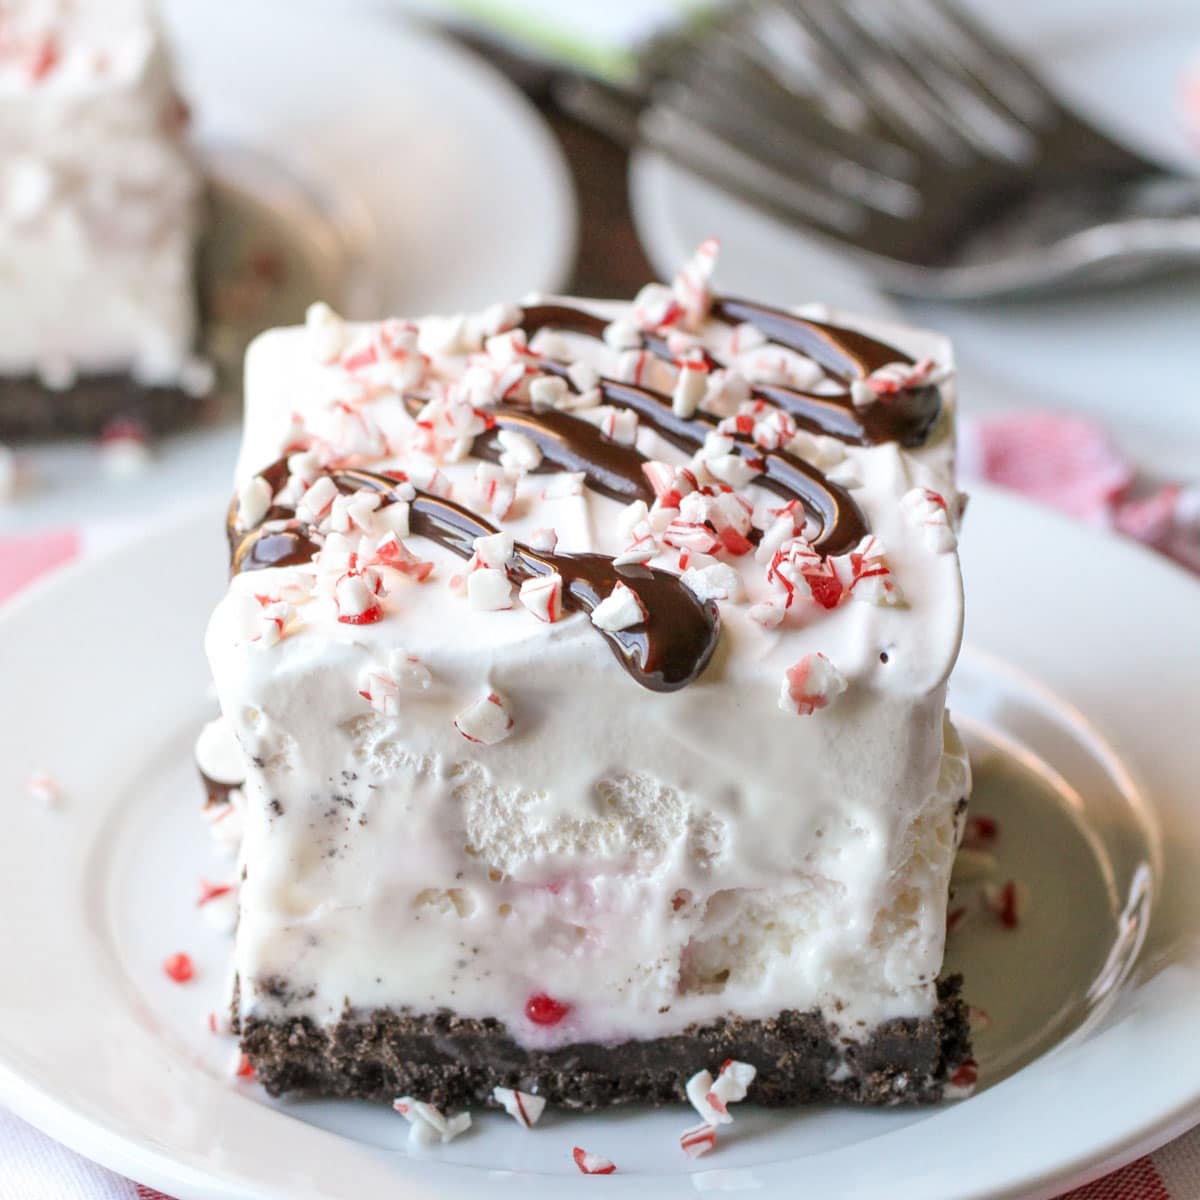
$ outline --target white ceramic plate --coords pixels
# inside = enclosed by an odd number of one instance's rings
[[[859,268],[836,250],[754,210],[652,153],[637,154],[630,179],[637,228],[657,271],[667,277],[702,238],[716,234],[723,242],[720,276],[724,289],[789,305],[813,298],[855,311],[876,312],[897,304],[909,318],[942,330],[954,339],[966,411],[1026,406],[1068,407],[1095,413],[1111,423],[1129,454],[1164,474],[1194,477],[1200,456],[1200,407],[1197,403],[1192,358],[1196,312],[1200,310],[1200,272],[1129,287],[1055,299],[966,305],[939,305],[885,300]],[[1180,81],[1200,50],[1200,7],[1192,0],[1149,0],[1135,5],[1119,0],[966,0],[982,17],[1041,66],[1048,78],[1107,128],[1148,153],[1200,171],[1200,149],[1188,143],[1180,108]]]
[[[365,302],[402,315],[480,308],[502,297],[561,286],[569,267],[575,239],[575,212],[569,177],[554,139],[535,111],[512,85],[477,57],[375,5],[308,0],[224,0],[206,4],[188,0],[166,0],[166,13],[185,92],[193,104],[200,144],[248,147],[267,157],[319,198],[328,217],[366,260],[359,264],[374,292]]]
[[[1194,635],[1200,588],[1188,577],[1133,545],[1109,539],[998,493],[983,492],[974,499],[964,543],[969,598],[968,645],[954,683],[954,707],[970,736],[979,777],[974,807],[1000,819],[1001,875],[1022,878],[1033,894],[1028,920],[1010,933],[978,916],[953,937],[952,964],[967,970],[969,999],[990,1011],[993,1027],[978,1038],[982,1089],[968,1101],[925,1111],[744,1111],[716,1154],[689,1163],[677,1146],[684,1110],[548,1116],[530,1133],[498,1114],[477,1114],[476,1128],[450,1146],[412,1158],[403,1122],[385,1107],[348,1103],[273,1104],[229,1076],[230,1042],[207,1032],[205,1015],[218,1004],[228,945],[198,919],[197,877],[227,873],[207,844],[189,750],[197,725],[213,711],[199,634],[223,580],[224,557],[217,506],[50,579],[0,613],[0,799],[5,817],[0,846],[0,1101],[89,1157],[184,1200],[335,1200],[352,1188],[358,1199],[501,1197],[554,1200],[579,1194],[572,1145],[611,1155],[619,1173],[590,1189],[669,1200],[699,1193],[751,1190],[769,1200],[803,1193],[818,1197],[969,1198],[1052,1194],[1159,1144],[1200,1117],[1200,1028],[1194,1018],[1200,975],[1200,808],[1195,791],[1200,772],[1200,645]],[[62,782],[62,807],[46,811],[24,795],[32,771],[49,770]],[[198,977],[182,988],[166,980],[161,962],[178,949],[193,954]]]

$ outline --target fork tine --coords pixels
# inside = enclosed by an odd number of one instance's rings
[[[994,35],[964,11],[961,5],[943,0],[920,0],[920,8],[936,22],[944,39],[945,48],[955,54],[962,65],[996,100],[1005,105],[1013,116],[1032,127],[1043,125],[1064,112],[1061,103],[1040,77]]]
[[[777,0],[782,7],[819,42],[847,77],[855,79],[877,123],[913,149],[959,165],[974,156],[973,149],[911,72],[898,61],[890,46],[886,49],[855,20],[847,5],[829,0]]]
[[[655,92],[655,100],[692,124],[705,128],[712,137],[718,138],[745,155],[754,157],[767,167],[810,186],[900,218],[911,216],[920,205],[920,195],[910,183],[874,169],[861,155],[854,155],[853,139],[841,130],[832,131],[817,109],[804,107],[792,96],[787,107],[787,119],[773,120],[755,100],[755,94],[742,77],[723,78],[701,71],[702,83],[683,80]],[[798,137],[797,114],[805,110],[804,136]]]
[[[639,128],[645,143],[730,192],[792,222],[798,221],[842,242],[852,242],[865,223],[865,211],[862,206],[831,194],[828,190],[784,172],[778,171],[666,103],[655,104],[644,113]]]
[[[947,48],[945,35],[929,20],[930,10],[925,0],[891,0],[888,4],[872,3],[859,24],[874,23],[873,33],[908,69],[916,86],[920,86],[930,103],[937,105],[943,116],[981,154],[1025,163],[1036,157],[1036,135],[975,76],[965,70],[959,57]]]

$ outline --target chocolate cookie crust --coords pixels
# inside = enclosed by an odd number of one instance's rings
[[[929,1019],[901,1018],[882,1023],[864,1041],[844,1040],[820,1014],[787,1011],[769,1020],[726,1019],[670,1037],[606,1046],[584,1043],[544,1052],[519,1047],[499,1021],[461,1018],[447,1012],[420,1016],[384,1009],[363,1013],[347,1011],[333,1028],[321,1029],[308,1018],[267,1021],[252,1017],[242,1022],[242,1046],[266,1091],[386,1101],[408,1093],[445,1108],[491,1105],[491,1091],[498,1085],[543,1095],[550,1103],[580,1110],[625,1103],[661,1104],[685,1101],[685,1081],[696,1071],[731,1058],[752,1063],[758,1071],[747,1100],[770,1107],[825,1102],[884,1105],[938,1102],[950,1073],[970,1054],[968,1014],[960,995],[961,977],[953,976],[939,982],[937,1009]]]

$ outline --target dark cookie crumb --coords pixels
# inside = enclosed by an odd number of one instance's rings
[[[929,1019],[895,1019],[880,1024],[866,1041],[845,1040],[820,1014],[787,1012],[768,1020],[729,1018],[670,1037],[605,1046],[585,1042],[546,1052],[518,1047],[498,1020],[460,1018],[449,1012],[421,1016],[384,1009],[361,1013],[347,1008],[335,1026],[324,1030],[307,1018],[272,1021],[251,1017],[242,1022],[242,1046],[267,1092],[385,1100],[409,1093],[443,1107],[493,1106],[492,1089],[500,1085],[540,1094],[553,1104],[574,1109],[593,1109],[621,1103],[683,1103],[685,1081],[697,1070],[733,1058],[754,1064],[759,1071],[747,1099],[760,1105],[781,1106],[830,1101],[871,1105],[921,1104],[939,1101],[948,1076],[970,1053],[969,1015],[961,996],[959,975],[938,982],[939,1006]]]

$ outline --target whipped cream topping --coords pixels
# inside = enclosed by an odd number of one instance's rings
[[[183,139],[186,111],[177,93],[160,29],[150,0],[113,0],[102,5],[56,0],[18,0],[0,9],[0,334],[0,375],[37,375],[50,389],[68,389],[80,373],[130,371],[145,384],[175,383],[188,375],[197,322],[193,274],[200,178]]]
[[[970,771],[944,711],[945,685],[962,636],[958,555],[935,524],[952,533],[960,503],[953,482],[953,386],[945,381],[919,435],[886,436],[895,389],[856,405],[845,374],[777,341],[732,301],[715,317],[703,253],[670,289],[646,289],[631,306],[570,303],[592,315],[600,336],[547,324],[523,338],[524,309],[350,327],[318,308],[305,329],[271,331],[252,346],[247,362],[247,421],[231,523],[237,571],[206,638],[224,714],[245,755],[243,890],[236,954],[243,1013],[335,1020],[348,1004],[499,1017],[527,1045],[665,1035],[731,1012],[753,1017],[817,1008],[853,1038],[886,1017],[928,1015],[943,949],[947,887]],[[637,685],[605,638],[632,635],[651,618],[614,586],[649,568],[674,577],[720,614],[714,655],[689,683],[666,694]],[[566,611],[560,570],[511,586],[520,545],[564,556],[599,556],[632,570],[583,610]],[[837,324],[887,342],[891,361],[950,368],[948,346],[928,335],[839,317]],[[501,531],[457,545],[421,534],[416,516],[430,497],[463,507]],[[664,434],[657,410],[621,407],[613,383],[665,396],[662,410],[684,422],[711,421],[699,445]],[[847,494],[866,531],[834,554],[820,552],[848,508],[834,488]],[[760,464],[777,460],[805,479],[801,498],[781,496]],[[799,419],[756,393],[804,391]],[[389,492],[353,485],[361,467],[394,481]],[[705,393],[683,384],[690,362],[705,363]],[[845,437],[814,431],[818,420],[848,422]]]

